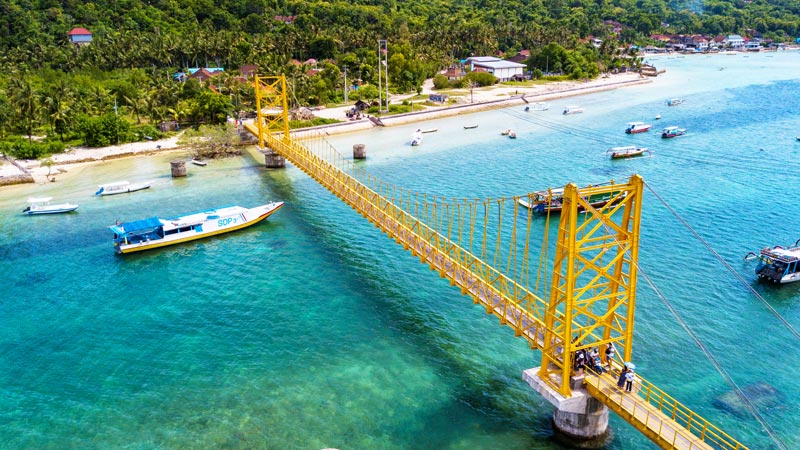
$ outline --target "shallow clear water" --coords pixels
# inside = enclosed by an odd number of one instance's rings
[[[250,156],[193,167],[186,179],[169,178],[171,154],[113,161],[71,170],[56,183],[0,188],[0,269],[3,291],[0,318],[0,448],[342,448],[559,449],[550,428],[551,407],[521,381],[521,370],[538,365],[538,356],[513,334],[297,169],[266,171]],[[796,197],[800,123],[800,53],[787,53],[651,59],[667,72],[652,84],[553,101],[551,111],[524,113],[519,107],[334,137],[330,141],[346,155],[357,142],[368,145],[364,168],[390,182],[430,194],[469,198],[520,194],[573,181],[582,185],[640,174],[710,245],[792,325],[800,328],[800,284],[777,287],[757,283],[744,253],[769,245],[793,243],[800,235]],[[740,387],[765,380],[779,391],[777,404],[760,411],[790,448],[800,446],[796,415],[800,391],[786,365],[798,355],[796,338],[715,259],[648,190],[643,215],[640,262],[647,275]],[[714,398],[731,390],[642,277],[640,284],[634,349],[636,363],[643,375],[752,448],[770,448],[770,441],[753,418],[737,416],[714,405]],[[251,206],[275,199],[288,204],[264,224],[216,238],[119,258],[112,249],[108,224],[156,215],[171,216],[208,207],[236,204]],[[77,213],[36,217],[18,214],[32,194],[81,204]],[[613,449],[656,447],[612,414]],[[94,198],[97,183],[154,180],[153,188],[132,194]],[[604,151],[631,142],[651,147],[655,156],[627,161],[609,161]],[[656,124],[651,133],[624,135],[624,124],[637,119]],[[687,136],[662,141],[655,132],[666,125],[684,126]],[[439,128],[418,148],[407,145],[415,128]],[[566,116],[559,114],[566,104],[583,106],[585,114]],[[669,109],[663,102],[670,97],[684,97],[687,103]],[[518,132],[516,141],[499,136],[499,131],[511,127]],[[463,123],[479,123],[478,129],[462,130]]]

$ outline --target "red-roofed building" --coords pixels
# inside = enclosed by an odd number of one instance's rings
[[[258,70],[258,66],[254,65],[244,65],[240,67],[239,71],[242,77],[249,79],[250,78],[257,74]]]
[[[68,32],[68,36],[70,40],[70,42],[79,46],[89,44],[92,40],[92,33],[86,29],[77,27]]]
[[[217,74],[217,71],[212,72],[205,68],[201,68],[190,75],[189,78],[193,78],[196,79],[202,83],[208,80],[212,77]]]

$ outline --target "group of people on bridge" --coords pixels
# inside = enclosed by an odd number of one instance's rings
[[[586,369],[598,375],[613,371],[612,361],[616,353],[613,343],[608,343],[601,358],[598,347],[594,347],[590,350],[583,348],[576,351],[573,360],[573,366],[575,375],[579,376],[583,375]],[[631,393],[635,379],[635,375],[633,365],[629,363],[625,363],[623,368],[620,372],[617,385],[620,389],[624,389]],[[583,345],[578,342],[577,347]]]

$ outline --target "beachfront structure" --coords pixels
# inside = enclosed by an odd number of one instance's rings
[[[745,42],[743,37],[739,35],[734,34],[732,35],[728,35],[723,42],[727,47],[734,48],[739,48],[743,47]]]
[[[482,56],[484,57],[471,57],[466,59],[465,63],[469,65],[470,71],[484,71],[493,74],[499,81],[507,81],[515,78],[523,77],[527,65],[509,61],[494,57]]]
[[[85,45],[89,44],[92,40],[92,34],[88,29],[77,27],[79,28],[74,28],[67,34],[70,40],[70,42],[78,46]]]

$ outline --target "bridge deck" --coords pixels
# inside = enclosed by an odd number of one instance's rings
[[[534,312],[520,304],[519,287],[505,280],[504,276],[451,241],[393,204],[383,197],[328,162],[321,159],[291,139],[277,139],[270,135],[264,135],[269,147],[312,177],[427,265],[453,284],[459,286],[462,292],[484,306],[487,312],[500,318],[501,324],[513,327],[516,335],[523,337],[535,348],[543,348],[543,324]],[[683,449],[746,448],[648,383],[644,394],[633,395],[620,393],[611,375],[587,377],[585,386],[589,394],[607,406],[661,447]],[[247,124],[246,129],[258,137],[259,131],[253,124]]]
[[[663,448],[686,449],[710,449],[714,448],[692,433],[679,423],[635,392],[628,393],[618,388],[615,379],[609,374],[598,375],[587,372],[584,379],[584,385],[590,394],[614,411],[621,417]]]

